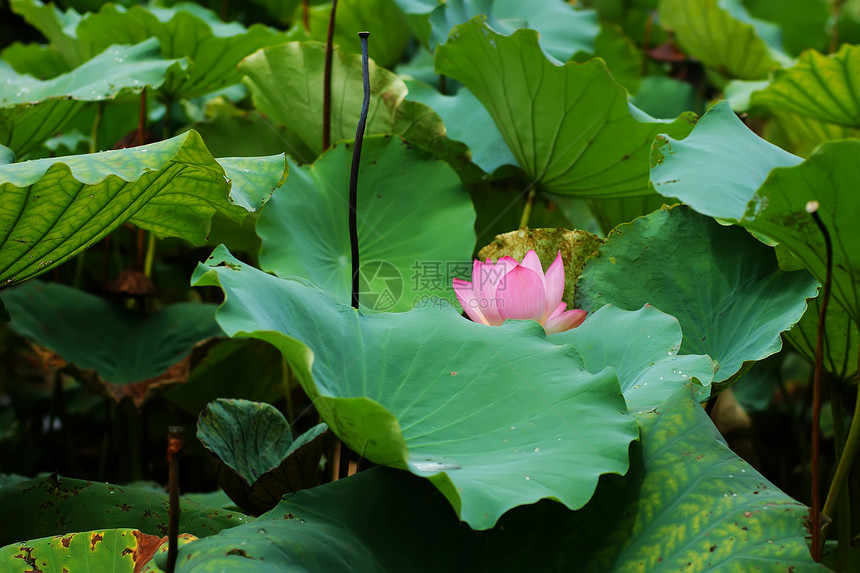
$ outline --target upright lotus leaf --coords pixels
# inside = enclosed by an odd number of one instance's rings
[[[171,99],[196,97],[237,83],[242,77],[236,67],[240,60],[258,49],[285,41],[285,35],[258,23],[247,28],[236,22],[225,23],[213,12],[197,4],[180,3],[168,8],[137,5],[127,9],[121,5],[108,3],[97,13],[90,13],[79,22],[76,31],[81,41],[91,43],[97,51],[112,44],[135,43],[154,36],[160,41],[164,58],[188,56],[190,63],[187,73],[172,69],[161,90]]]
[[[858,346],[860,346],[860,330],[847,311],[835,301],[830,301],[827,308],[823,353],[823,365],[826,372],[847,383],[855,379],[858,365]],[[815,363],[820,305],[820,297],[809,301],[809,308],[800,321],[785,336],[794,348],[811,364]]]
[[[693,134],[682,142],[662,137],[655,146],[652,180],[658,192],[679,198],[698,211],[742,225],[751,231],[779,243],[821,281],[825,279],[825,244],[820,230],[806,210],[807,203],[815,199],[819,204],[818,213],[834,241],[833,295],[856,323],[860,322],[860,285],[856,280],[860,267],[860,235],[856,231],[856,223],[860,218],[860,203],[856,199],[856,181],[860,180],[860,165],[856,160],[860,147],[860,141],[853,139],[829,142],[821,145],[805,161],[778,149],[751,133],[724,104],[720,104],[705,116]]]
[[[357,31],[369,31],[371,35],[368,45],[369,57],[382,67],[391,69],[398,63],[410,39],[409,27],[403,13],[397,10],[393,0],[340,0],[337,5],[337,9],[333,41],[346,53],[361,54],[361,42]],[[331,9],[331,3],[325,3],[319,6],[312,6],[309,10],[309,35],[312,40],[326,42]],[[302,26],[301,22],[296,22],[296,26]]]
[[[577,348],[588,371],[599,372],[608,367],[616,371],[629,410],[641,413],[658,407],[683,387],[687,387],[693,380],[692,390],[694,397],[701,402],[710,397],[710,383],[714,376],[714,364],[708,356],[696,355],[678,355],[682,344],[682,329],[677,319],[649,306],[633,311],[626,311],[611,305],[606,305],[597,310],[587,321],[578,327],[552,336],[551,340],[559,344],[571,344]],[[605,332],[623,332],[624,336],[605,336]]]
[[[780,270],[772,250],[754,239],[743,229],[722,226],[684,206],[663,209],[618,227],[608,236],[598,254],[587,262],[576,287],[577,307],[592,311],[609,303],[627,310],[636,310],[648,303],[679,320],[684,334],[680,351],[685,354],[708,354],[715,362],[715,382],[725,386],[746,362],[759,360],[778,351],[782,346],[780,333],[789,329],[800,319],[806,309],[806,298],[816,296],[818,282],[806,271],[788,272]]]
[[[475,212],[468,194],[451,168],[428,153],[413,147],[396,136],[365,138],[362,153],[358,192],[358,235],[361,277],[368,282],[362,287],[360,301],[366,310],[404,311],[410,309],[420,297],[449,297],[452,277],[446,275],[453,264],[471,269],[471,256],[475,241],[474,226]],[[339,300],[349,303],[352,283],[351,250],[348,229],[348,195],[352,145],[341,143],[326,152],[312,166],[292,167],[292,175],[258,219],[257,231],[262,240],[260,262],[262,267],[281,276],[299,275],[330,292]],[[438,270],[432,277],[423,277],[425,268]]]
[[[671,123],[655,120],[629,106],[625,89],[613,79],[602,60],[596,59],[583,64],[570,63],[560,66],[551,63],[540,50],[537,32],[521,29],[511,36],[498,35],[479,17],[453,29],[447,43],[438,47],[436,54],[436,70],[461,82],[477,97],[490,113],[519,164],[541,189],[549,192],[587,197],[604,197],[642,194],[648,189],[647,172],[648,150],[655,134],[667,131],[683,136],[688,133],[694,118],[692,114],[684,114]]]
[[[461,141],[469,147],[472,162],[487,173],[492,174],[502,167],[508,165],[514,166],[518,164],[486,109],[468,89],[462,88],[454,95],[444,95],[428,84],[415,80],[405,80],[408,90],[408,99],[425,104],[438,114],[445,124],[447,137],[455,141]]]
[[[202,340],[221,335],[221,330],[215,322],[215,305],[199,303],[179,303],[166,306],[146,317],[97,296],[57,283],[34,282],[2,292],[3,302],[12,318],[10,326],[16,333],[41,346],[51,349],[66,361],[83,370],[94,369],[105,385],[104,389],[118,400],[126,391],[120,386],[149,380],[163,374],[190,353],[193,346]]]
[[[805,51],[795,65],[788,69],[776,71],[773,79],[765,89],[752,93],[751,105],[800,115],[809,118],[851,128],[860,128],[860,100],[856,91],[856,79],[860,73],[860,46],[844,44],[837,53],[826,56],[813,50]]]
[[[133,46],[113,46],[72,71],[44,81],[16,72],[5,62],[0,61],[0,143],[13,149],[20,158],[51,137],[65,125],[89,102],[113,99],[124,93],[138,93],[148,87],[157,88],[163,84],[166,73],[183,73],[187,66],[185,59],[161,59],[159,43],[156,38],[148,38]]]
[[[602,480],[591,503],[575,513],[547,500],[508,512],[493,531],[475,533],[459,526],[446,503],[430,485],[410,474],[378,467],[326,485],[286,496],[280,504],[248,526],[239,526],[180,548],[177,572],[190,573],[220,570],[266,571],[287,570],[376,572],[381,571],[433,572],[452,568],[465,571],[521,571],[538,570],[569,570],[587,573],[617,573],[637,571],[745,571],[824,572],[828,569],[812,561],[805,541],[807,508],[782,493],[728,447],[687,388],[682,388],[654,410],[639,415],[642,446],[632,448],[630,476]],[[154,561],[164,567],[163,555]]]
[[[82,17],[73,7],[64,12],[52,3],[46,4],[39,0],[10,0],[9,4],[12,11],[21,16],[28,23],[40,31],[55,49],[65,60],[69,68],[75,68],[99,52],[93,50],[92,46],[78,40],[75,30]]]
[[[159,547],[167,542],[166,537],[146,534],[136,529],[102,529],[91,531],[70,533],[16,543],[0,548],[0,573],[24,573],[28,571],[110,571],[114,573],[135,573],[140,571],[152,558]]]
[[[3,198],[3,208],[0,212],[0,282],[5,286],[31,278],[60,264],[88,248],[127,221],[161,236],[179,237],[194,244],[204,244],[213,214],[217,211],[240,223],[247,213],[246,208],[259,207],[272,190],[282,183],[285,172],[284,156],[225,159],[223,165],[211,156],[197,132],[190,132],[146,146],[86,155],[44,159],[0,166],[0,194]]]
[[[0,546],[27,539],[32,539],[100,528],[135,528],[149,535],[167,536],[169,503],[167,493],[138,488],[53,476],[37,478],[0,487],[0,497],[4,518],[0,523]],[[234,511],[208,508],[188,500],[180,500],[180,531],[204,538],[224,529],[251,522],[253,518]],[[47,511],[33,511],[39,507],[51,509]]]
[[[350,448],[373,462],[406,470],[430,480],[450,502],[458,516],[476,530],[491,528],[502,513],[516,506],[550,497],[575,510],[588,501],[601,474],[626,472],[628,444],[638,435],[634,419],[627,417],[617,378],[610,369],[594,375],[584,372],[576,349],[569,345],[558,346],[547,340],[542,327],[532,321],[510,321],[497,328],[467,321],[451,309],[427,306],[404,313],[362,314],[303,281],[281,279],[240,263],[221,246],[194,274],[194,285],[220,285],[227,298],[218,315],[219,324],[232,336],[250,336],[269,341],[281,349],[324,421]]]
[[[239,67],[246,76],[245,82],[252,94],[255,106],[260,112],[283,126],[283,135],[293,158],[302,163],[312,163],[322,151],[322,104],[325,45],[317,42],[289,42],[258,51],[244,60]],[[396,134],[429,150],[455,167],[464,179],[479,179],[483,173],[469,161],[466,145],[447,139],[445,125],[437,114],[424,104],[406,100],[408,90],[401,77],[369,61],[369,78],[371,94],[366,130],[367,135]],[[354,139],[362,105],[363,89],[361,56],[335,50],[332,63],[331,142]]]
[[[574,286],[587,259],[597,252],[603,240],[587,231],[559,229],[533,229],[523,228],[494,237],[493,242],[483,247],[478,254],[478,259],[483,261],[489,258],[494,261],[503,256],[510,256],[521,262],[529,250],[534,250],[538,257],[544,270],[548,269],[560,251],[564,266],[565,286],[562,301],[566,302],[569,308],[574,308]],[[458,278],[470,279],[471,267],[469,273]]]
[[[320,424],[293,440],[289,423],[277,409],[268,404],[242,400],[218,399],[207,406],[198,419],[196,436],[216,460],[216,472],[220,486],[238,506],[252,514],[260,514],[273,508],[284,494],[317,485],[323,448],[323,440],[326,424]]]
[[[675,37],[685,52],[699,60],[707,67],[726,77],[742,79],[762,79],[788,59],[765,40],[778,37],[778,29],[765,29],[763,22],[752,19],[738,0],[659,0],[659,13],[661,25],[675,33]]]

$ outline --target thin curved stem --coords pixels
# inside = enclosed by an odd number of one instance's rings
[[[819,313],[813,382],[812,426],[810,463],[811,467],[811,555],[815,561],[820,562],[822,550],[821,511],[820,486],[820,421],[822,397],[823,353],[826,313],[830,295],[832,280],[832,263],[833,253],[831,237],[818,212],[819,205],[817,201],[809,201],[806,206],[806,210],[812,216],[819,228],[824,238],[826,251],[826,272]]]
[[[352,294],[351,301],[353,308],[359,309],[359,250],[357,230],[357,190],[361,151],[368,113],[370,96],[368,49],[367,40],[369,32],[359,32],[362,48],[363,98],[361,113],[357,127],[350,175],[349,190],[349,228],[351,248],[352,270]]]

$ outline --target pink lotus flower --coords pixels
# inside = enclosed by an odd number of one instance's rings
[[[474,261],[471,282],[457,278],[453,278],[453,286],[459,302],[472,321],[495,326],[500,325],[507,319],[532,319],[543,325],[547,335],[578,327],[584,320],[587,313],[582,310],[565,310],[567,304],[561,301],[564,288],[564,270],[560,252],[545,274],[536,253],[531,249],[520,263],[508,256],[499,258],[497,263]]]

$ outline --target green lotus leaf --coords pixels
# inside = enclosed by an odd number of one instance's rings
[[[685,136],[695,118],[692,114],[684,114],[671,123],[654,120],[629,105],[625,89],[613,79],[602,60],[594,59],[584,64],[570,63],[560,66],[551,63],[539,48],[537,32],[521,29],[511,36],[502,36],[493,31],[478,17],[455,28],[446,44],[438,47],[436,54],[436,70],[463,83],[486,107],[518,162],[530,178],[544,191],[586,197],[604,197],[643,194],[648,190],[647,172],[648,150],[655,134],[665,131]]]
[[[518,164],[488,112],[468,89],[462,88],[454,95],[444,95],[428,84],[415,80],[404,80],[408,90],[408,100],[419,102],[433,109],[445,123],[447,137],[455,141],[461,141],[469,147],[472,161],[486,173],[492,174],[505,165],[514,166]]]
[[[662,136],[655,145],[651,178],[658,193],[677,197],[698,211],[736,223],[781,245],[820,281],[825,279],[825,244],[820,230],[806,210],[807,202],[818,201],[818,214],[832,237],[834,248],[833,275],[833,295],[856,323],[860,322],[860,289],[856,277],[860,271],[860,235],[856,231],[856,223],[860,218],[860,202],[856,201],[856,182],[860,177],[860,165],[855,161],[860,149],[860,141],[851,139],[824,143],[815,150],[806,161],[776,148],[749,131],[725,104],[719,104],[706,114],[690,137],[680,142]]]
[[[571,344],[578,349],[587,370],[594,373],[610,367],[616,371],[629,410],[640,412],[655,409],[677,392],[679,388],[688,386],[694,379],[698,381],[692,388],[693,395],[700,403],[710,397],[710,383],[714,376],[715,365],[707,355],[678,355],[682,345],[682,330],[678,320],[648,305],[636,311],[626,311],[611,305],[605,305],[596,311],[587,321],[577,328],[553,335],[549,339],[558,344]],[[624,332],[624,336],[606,336],[605,332]]]
[[[342,0],[338,2],[333,40],[344,53],[361,54],[361,44],[358,31],[369,31],[368,54],[379,66],[391,69],[400,61],[402,54],[410,39],[409,28],[404,16],[395,6],[393,0]],[[310,39],[321,42],[326,42],[331,9],[331,3],[326,3],[320,6],[312,6],[309,10]]]
[[[720,219],[740,219],[746,211],[748,203],[774,167],[798,165],[803,160],[762,139],[745,127],[726,102],[720,102],[709,110],[699,121],[690,136],[682,141],[663,135],[658,136],[652,152],[651,180],[656,191],[664,196],[677,198],[703,214]]]
[[[28,74],[42,80],[49,79],[68,72],[72,69],[61,53],[52,46],[36,43],[24,44],[20,42],[15,42],[0,52],[0,58],[11,65],[15,71],[21,74]]]
[[[269,571],[288,570],[377,572],[382,571],[438,571],[452,568],[465,571],[534,571],[537,558],[542,569],[605,573],[693,570],[825,572],[827,568],[812,561],[805,542],[807,508],[788,497],[730,450],[687,388],[679,389],[655,410],[639,415],[642,446],[633,448],[631,475],[602,480],[591,503],[575,513],[549,500],[508,512],[493,531],[474,533],[459,526],[443,499],[427,482],[407,473],[377,467],[330,484],[288,495],[278,506],[249,525],[237,527],[180,548],[177,572],[194,573],[217,570]],[[433,531],[433,551],[427,551],[427,531]],[[154,560],[164,567],[163,555]]]
[[[218,314],[219,325],[232,336],[250,336],[269,341],[281,349],[324,421],[351,449],[375,463],[406,469],[433,482],[451,504],[459,517],[475,529],[491,528],[502,513],[516,506],[551,497],[571,508],[582,507],[591,496],[600,474],[626,472],[628,444],[638,435],[634,421],[623,413],[626,409],[614,374],[610,369],[594,375],[584,371],[576,350],[570,345],[558,346],[547,340],[542,327],[533,321],[509,321],[499,328],[468,322],[450,308],[425,306],[408,312],[364,315],[303,281],[281,279],[244,265],[219,246],[207,262],[199,266],[193,280],[196,285],[220,285],[227,297]]]
[[[516,0],[450,0],[441,3],[416,0],[393,0],[412,21],[414,31],[431,50],[437,45],[445,42],[453,28],[479,15],[484,15],[493,29],[504,34],[510,34],[520,28],[529,28],[539,32],[544,53],[555,62],[565,62],[579,52],[593,53],[599,29],[596,13],[592,10],[576,10],[568,3],[551,0],[536,0],[526,3]]]
[[[770,72],[786,62],[787,57],[780,53],[778,43],[779,31],[777,27],[752,18],[738,0],[659,0],[660,23],[666,28],[674,32],[677,40],[685,52],[698,59],[707,67],[726,77],[742,79],[765,79]]]
[[[247,28],[236,22],[225,23],[213,12],[196,4],[180,3],[168,8],[152,6],[134,6],[127,9],[121,5],[108,3],[99,12],[89,14],[79,22],[76,32],[82,42],[90,43],[97,50],[117,43],[134,43],[153,36],[160,41],[164,58],[187,56],[190,61],[188,72],[172,70],[167,77],[161,91],[171,99],[196,97],[235,84],[242,78],[236,67],[240,60],[259,49],[285,41],[285,35],[258,23]]]
[[[256,109],[282,126],[290,156],[302,163],[312,163],[322,151],[322,105],[325,45],[317,42],[291,42],[261,50],[246,58],[240,65],[241,71],[247,75],[245,81],[252,94]],[[451,164],[465,180],[480,179],[484,173],[468,160],[468,150],[464,144],[446,138],[446,128],[440,117],[426,105],[406,100],[408,90],[402,79],[371,61],[368,66],[371,95],[366,130],[366,135],[395,134],[427,149]],[[332,66],[331,143],[354,139],[363,97],[361,56],[334,50]]]
[[[475,214],[471,201],[456,174],[447,164],[395,137],[365,137],[359,174],[357,211],[361,290],[360,302],[367,311],[402,311],[410,309],[421,299],[450,298],[454,267],[471,272]],[[260,255],[261,267],[280,276],[300,275],[330,292],[339,300],[349,303],[352,283],[351,252],[348,230],[348,195],[352,145],[340,143],[322,155],[312,166],[292,167],[292,176],[278,191],[258,219],[257,230],[263,244]]]
[[[746,0],[743,4],[753,17],[768,21],[778,25],[781,31],[782,43],[787,53],[795,56],[805,50],[810,49],[825,51],[829,43],[832,13],[832,9],[826,0],[783,0],[779,2],[774,2],[770,0]]]
[[[83,369],[94,369],[105,383],[119,385],[142,381],[159,376],[191,352],[192,346],[203,340],[222,334],[214,319],[215,305],[195,303],[179,303],[166,306],[146,317],[99,297],[62,284],[34,282],[3,291],[2,299],[11,317],[11,328],[20,335],[59,354],[63,359]],[[43,328],[50,323],[51,329]]]
[[[0,490],[0,501],[4,509],[4,519],[0,524],[0,547],[26,539],[33,539],[101,528],[135,528],[146,534],[163,536],[167,535],[169,502],[167,493],[132,487],[60,477],[55,474],[3,486]],[[180,531],[200,537],[211,535],[221,530],[250,522],[253,518],[234,511],[208,508],[187,500],[180,500]],[[51,511],[33,511],[37,507],[50,507]]]
[[[780,334],[789,329],[800,319],[806,309],[806,298],[815,297],[818,283],[809,273],[802,271],[787,273],[779,269],[772,249],[758,242],[742,229],[722,226],[684,206],[663,209],[618,227],[607,237],[597,256],[587,261],[576,288],[577,307],[592,311],[608,303],[631,311],[648,303],[678,319],[684,334],[680,349],[683,354],[708,354],[715,362],[715,382],[724,385],[748,362],[759,360],[780,350],[782,346]]]
[[[860,73],[860,46],[844,44],[837,53],[826,56],[813,50],[805,51],[795,65],[788,69],[776,71],[773,79],[765,89],[752,93],[751,106],[771,109],[849,128],[860,128],[860,100],[853,82]]]
[[[165,539],[143,533],[136,529],[103,529],[92,531],[71,533],[16,543],[0,548],[0,573],[24,573],[28,571],[110,571],[116,573],[133,573],[140,570],[151,558],[155,550]]]
[[[210,155],[199,135],[192,131],[167,140],[145,146],[93,154],[37,160],[0,166],[0,192],[5,204],[0,216],[0,281],[5,286],[31,278],[60,264],[88,248],[127,221],[161,236],[179,237],[194,244],[203,244],[213,215],[217,211],[238,222],[247,214],[246,208],[259,207],[274,188],[282,183],[285,170],[284,155],[260,158],[227,158],[221,163]]]
[[[69,69],[77,67],[97,54],[89,44],[78,41],[75,30],[82,17],[73,7],[64,12],[52,3],[46,4],[39,0],[10,0],[9,4],[13,12],[19,15],[28,23],[40,31],[55,49],[65,60]]]
[[[827,141],[850,138],[857,138],[860,134],[860,129],[844,127],[836,124],[821,121],[795,113],[787,112],[782,109],[769,109],[767,113],[768,119],[764,126],[763,135],[766,140],[784,149],[802,157],[808,157],[818,145]]]
[[[165,75],[173,70],[182,73],[187,66],[185,60],[161,59],[158,40],[150,37],[133,46],[113,46],[74,70],[51,79],[42,81],[16,72],[4,62],[0,63],[0,143],[12,148],[18,156],[22,157],[52,136],[67,123],[89,102],[116,98],[123,93],[138,93],[147,87],[157,88],[163,84]]]
[[[241,400],[219,399],[210,403],[200,416],[197,425],[197,436],[201,443],[216,459],[216,472],[220,486],[240,508],[254,514],[259,514],[273,508],[284,494],[317,485],[323,448],[323,438],[328,426],[320,424],[293,440],[289,423],[275,407],[268,404]]]

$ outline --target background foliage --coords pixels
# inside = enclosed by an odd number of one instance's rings
[[[331,73],[331,146],[322,148],[328,1],[8,1],[0,7],[0,385],[0,571],[63,570],[163,571],[166,566],[165,430],[172,424],[186,427],[180,482],[182,495],[180,571],[241,570],[519,570],[643,571],[765,568],[769,571],[857,570],[857,477],[848,470],[860,443],[856,385],[860,313],[857,174],[860,5],[852,0],[533,0],[341,0],[337,5]],[[534,247],[545,267],[562,251],[568,305],[590,312],[580,328],[548,336],[534,322],[510,321],[497,328],[469,322],[459,314],[451,279],[470,278],[473,257],[523,256]],[[833,293],[825,322],[822,496],[844,492],[830,510],[823,566],[809,554],[811,379],[825,266],[825,240],[805,207],[814,199],[834,244]],[[362,93],[359,30],[370,30],[370,107],[359,177],[360,309],[351,309],[347,190]]]

